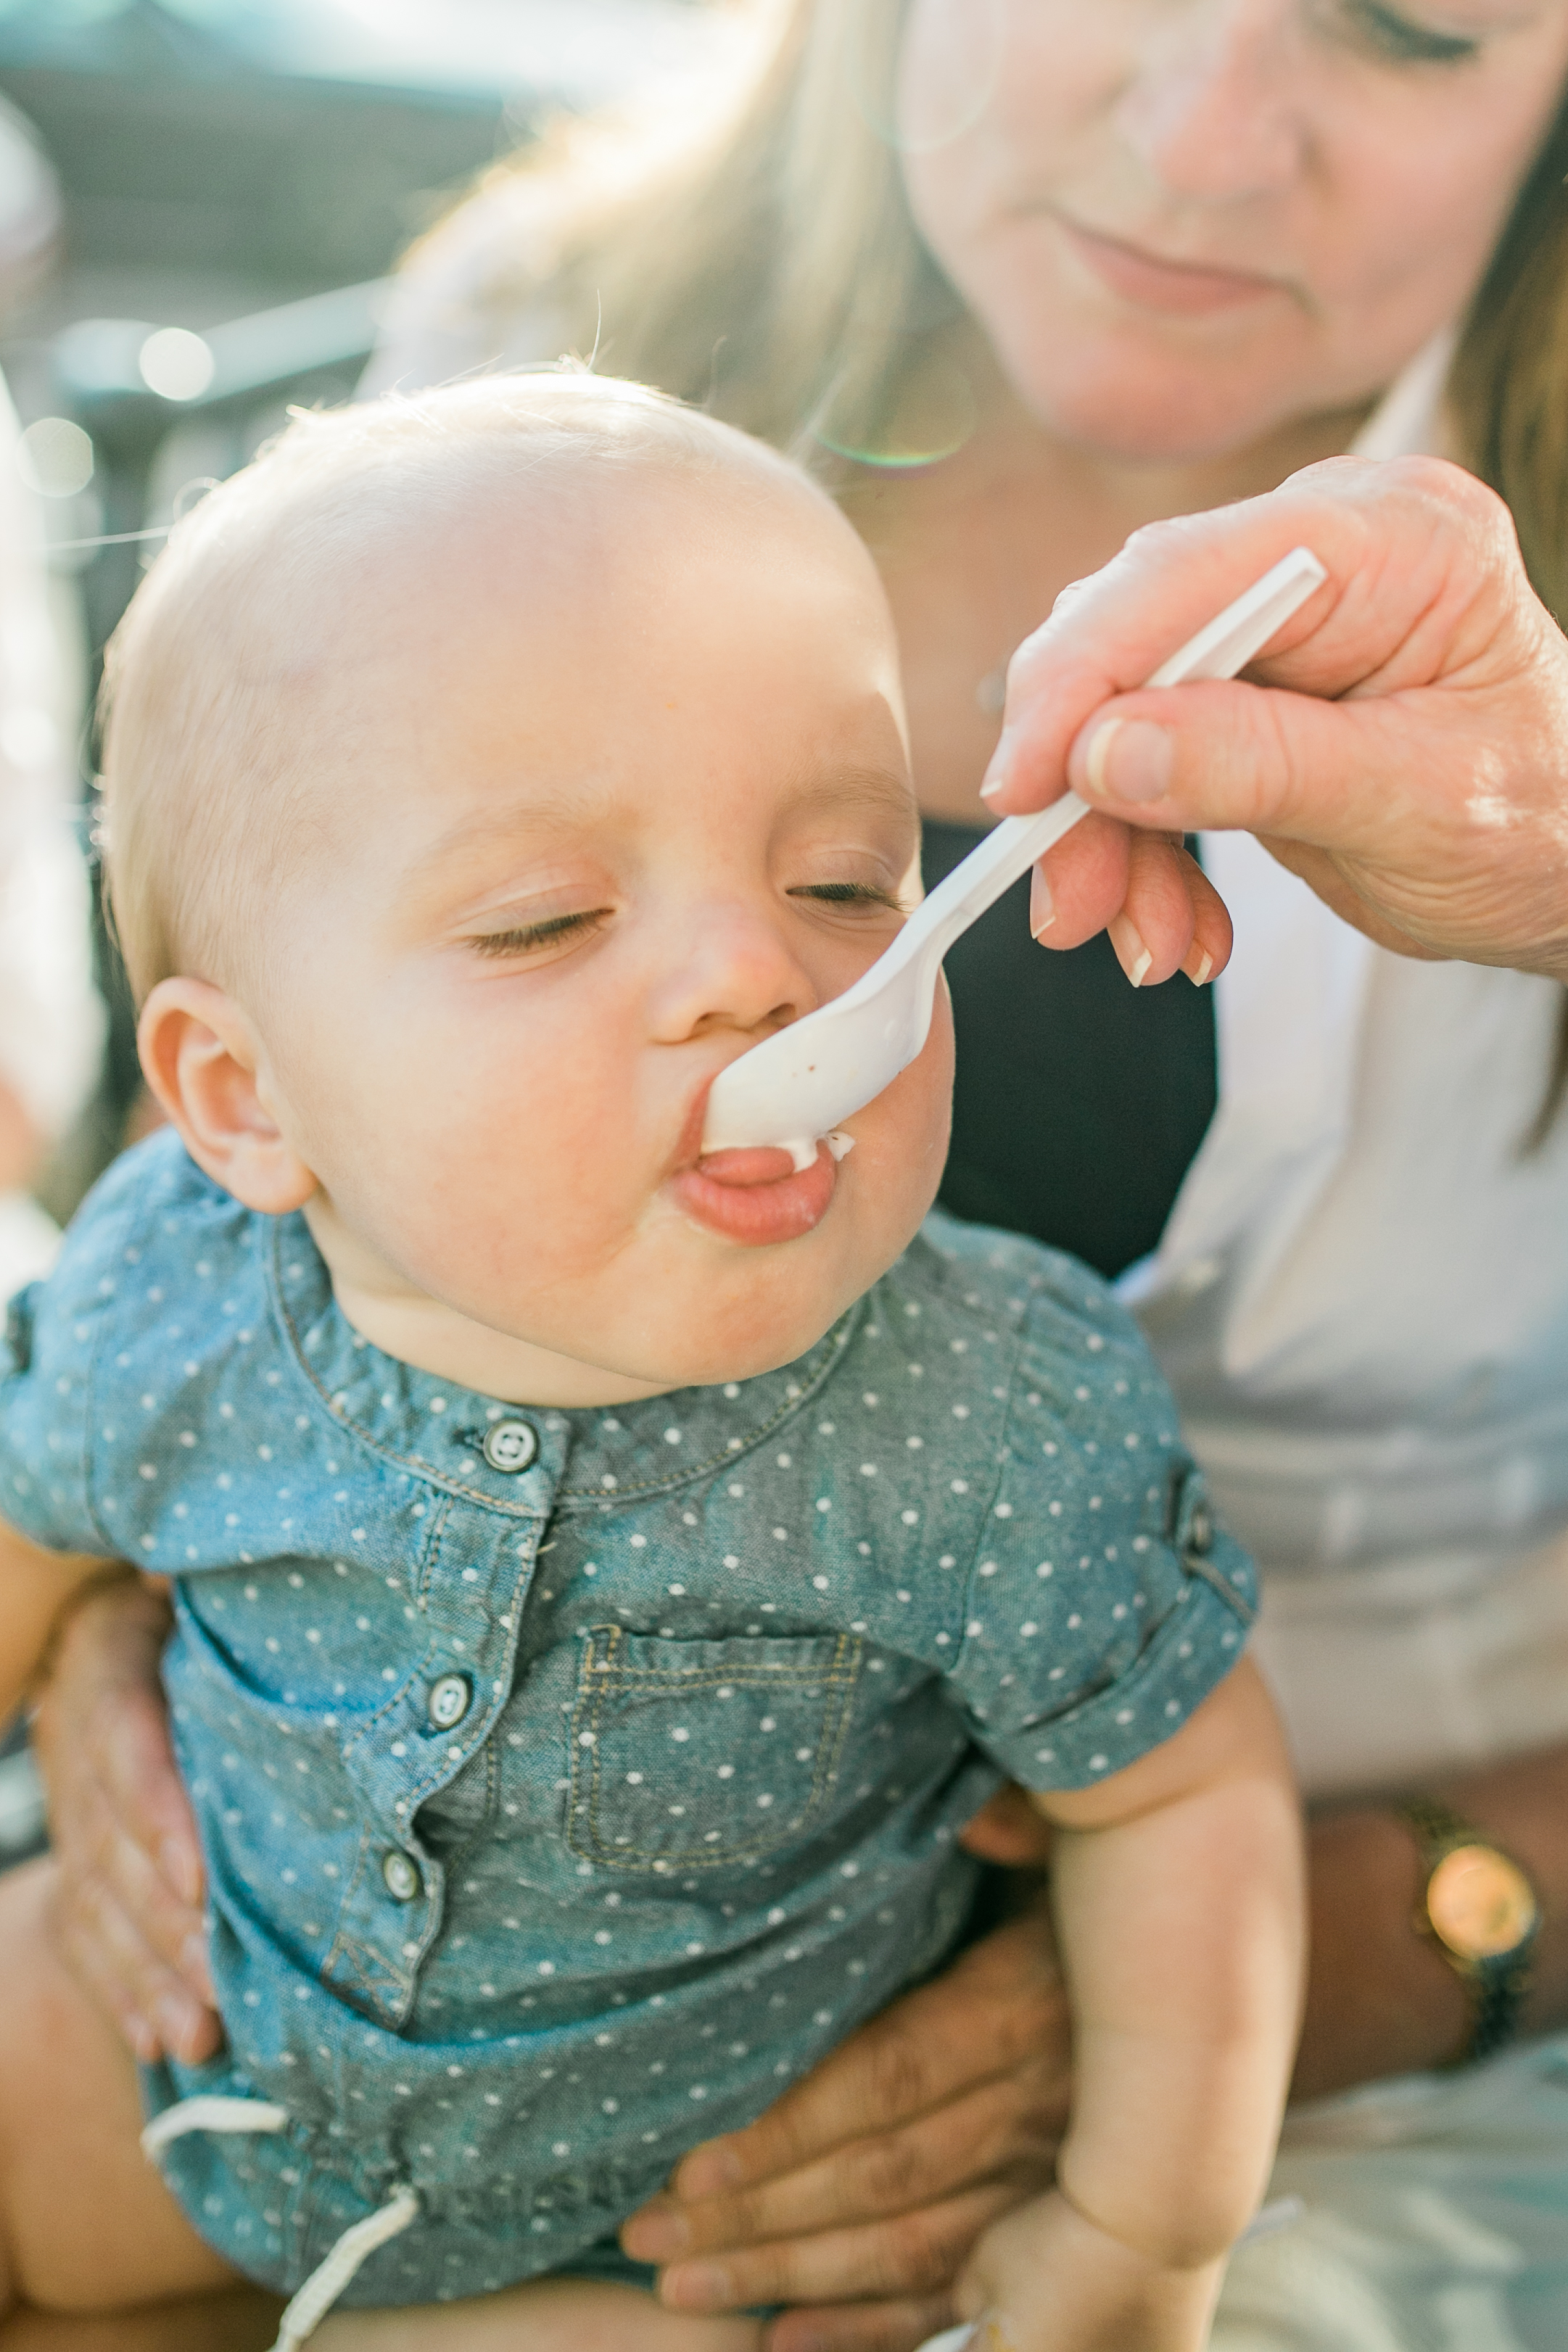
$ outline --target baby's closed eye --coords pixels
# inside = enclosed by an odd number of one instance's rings
[[[536,922],[471,935],[466,943],[479,956],[494,959],[529,955],[554,947],[569,945],[598,929],[613,911],[607,908],[596,908],[552,917]]]

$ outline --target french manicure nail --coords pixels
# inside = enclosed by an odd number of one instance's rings
[[[1168,730],[1148,720],[1109,718],[1089,740],[1084,778],[1089,793],[1100,799],[1110,798],[1136,803],[1163,798],[1169,790],[1174,767],[1174,748]]]
[[[687,2250],[690,2242],[690,2225],[676,2207],[663,2200],[651,2203],[627,2221],[622,2234],[634,2259],[660,2263],[668,2263]]]
[[[164,1995],[153,2002],[153,2020],[156,2032],[166,2048],[175,2051],[195,2029],[197,2020],[192,2005],[176,1995]]]
[[[182,1945],[180,1956],[180,1970],[185,1979],[208,1998],[213,1994],[206,1942],[203,1935],[192,1934]]]
[[[1057,908],[1048,883],[1037,865],[1032,871],[1029,918],[1031,935],[1037,942],[1057,920]]]
[[[195,1858],[184,1842],[167,1836],[160,1842],[157,1851],[160,1870],[167,1884],[182,1901],[193,1906],[200,1900],[200,1875]]]
[[[1199,950],[1196,967],[1187,973],[1194,986],[1201,987],[1208,982],[1214,969],[1213,959],[1206,951]]]
[[[1008,782],[1016,740],[1013,730],[1005,729],[988,763],[985,776],[980,787],[980,796],[987,802],[1001,793]]]
[[[679,2168],[679,2195],[688,2200],[715,2195],[742,2183],[744,2168],[739,2158],[721,2141],[695,2150]]]
[[[1135,928],[1124,915],[1118,915],[1107,927],[1115,951],[1132,987],[1141,987],[1152,961],[1152,955]]]

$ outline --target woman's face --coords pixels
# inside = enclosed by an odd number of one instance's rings
[[[1467,303],[1559,103],[1568,68],[1568,0],[911,0],[898,73],[897,125],[910,197],[921,232],[988,336],[1013,390],[1042,425],[1077,444],[1122,457],[1202,457],[1243,446],[1292,419],[1365,400]]]

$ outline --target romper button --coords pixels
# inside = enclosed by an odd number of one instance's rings
[[[1200,1505],[1194,1511],[1190,1519],[1187,1538],[1187,1549],[1190,1553],[1201,1557],[1205,1556],[1212,1549],[1214,1536],[1212,1517],[1206,1508]]]
[[[472,1698],[472,1686],[467,1675],[455,1673],[442,1675],[431,1685],[427,1699],[427,1714],[432,1726],[442,1731],[449,1730],[460,1723],[469,1709]]]
[[[526,1420],[512,1418],[495,1423],[486,1432],[482,1444],[483,1457],[491,1468],[505,1475],[522,1472],[532,1463],[539,1450],[536,1432]]]
[[[394,1849],[385,1853],[382,1867],[382,1874],[389,1894],[399,1903],[410,1902],[423,1891],[420,1874],[409,1857],[400,1851]]]

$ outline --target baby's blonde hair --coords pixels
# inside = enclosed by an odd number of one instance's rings
[[[318,834],[310,791],[311,698],[331,664],[331,646],[305,642],[302,625],[374,583],[378,558],[421,517],[438,524],[458,484],[515,495],[520,478],[560,478],[563,467],[726,470],[822,499],[787,462],[731,427],[643,387],[566,369],[529,372],[299,417],[254,463],[215,491],[179,523],[118,627],[108,651],[101,702],[105,870],[111,919],[138,1003],[159,980],[179,972],[230,986],[257,975],[276,888]]]

